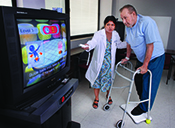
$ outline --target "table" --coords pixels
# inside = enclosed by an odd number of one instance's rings
[[[165,52],[167,54],[175,55],[175,50],[166,49]]]

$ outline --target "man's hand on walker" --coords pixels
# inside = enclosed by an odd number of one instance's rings
[[[121,64],[126,64],[128,60],[125,58],[121,60]]]
[[[140,72],[141,74],[145,74],[148,70],[147,66],[143,66],[143,65],[140,67],[136,69],[141,71]]]
[[[125,58],[121,60],[121,64],[126,64],[129,59],[130,58],[126,57]]]

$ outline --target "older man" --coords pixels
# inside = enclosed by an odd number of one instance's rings
[[[148,68],[152,73],[152,82],[151,103],[151,109],[156,96],[156,95],[159,85],[163,69],[165,56],[164,53],[164,49],[162,41],[159,33],[158,28],[154,20],[147,16],[145,16],[138,14],[137,13],[136,9],[131,5],[124,5],[120,10],[120,15],[122,20],[126,27],[126,31],[127,53],[126,58],[122,60],[124,64],[124,62],[128,61],[131,53],[132,49],[136,55],[138,60],[136,68],[141,70],[141,74],[137,74],[135,77],[135,83],[137,92],[139,96],[140,100],[144,100],[148,98],[149,90],[149,77]],[[146,112],[148,111],[148,102],[143,102],[145,103],[141,103],[132,110],[131,113],[136,116]]]

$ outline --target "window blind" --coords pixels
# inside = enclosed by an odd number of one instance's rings
[[[98,29],[98,0],[70,0],[70,32],[71,36],[74,36],[86,34],[91,34],[97,31]]]

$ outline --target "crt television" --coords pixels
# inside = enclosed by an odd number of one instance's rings
[[[30,105],[60,86],[60,89],[63,84],[60,84],[63,79],[70,68],[70,40],[69,19],[69,15],[60,13],[51,10],[37,9],[33,9],[10,7],[6,7],[0,6],[0,28],[1,32],[0,36],[1,40],[1,51],[0,49],[1,57],[0,55],[1,60],[0,67],[1,67],[0,80],[0,97],[1,107],[16,109],[22,109]]]

